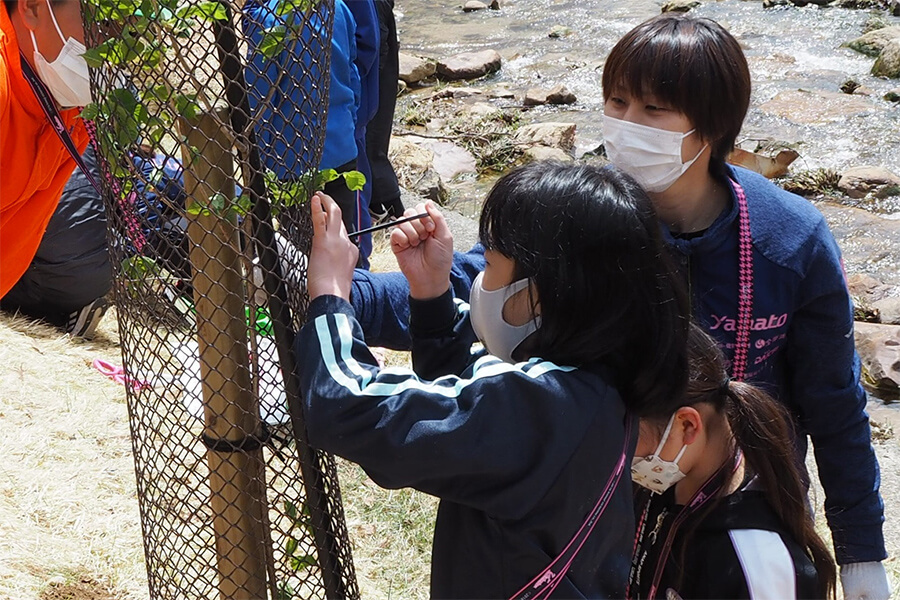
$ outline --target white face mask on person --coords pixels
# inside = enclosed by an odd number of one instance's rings
[[[668,423],[658,447],[652,455],[645,457],[633,457],[631,470],[633,482],[656,493],[661,494],[687,476],[678,468],[678,463],[688,446],[684,444],[678,454],[673,461],[665,461],[659,457],[671,431],[675,417],[674,413]]]
[[[484,345],[488,352],[507,362],[515,362],[511,355],[519,345],[540,326],[540,315],[520,326],[509,325],[503,317],[503,308],[507,300],[516,293],[528,287],[530,279],[522,279],[493,291],[484,290],[482,283],[484,274],[480,273],[473,282],[470,294],[470,321],[477,337]]]
[[[47,61],[38,49],[34,32],[30,31],[31,38],[34,49],[34,59],[35,67],[40,78],[47,87],[59,105],[64,108],[83,106],[91,102],[91,96],[87,63],[83,56],[86,50],[82,43],[71,37],[65,38],[56,20],[50,0],[47,0],[52,20],[63,45],[58,57],[51,63]]]
[[[687,162],[682,163],[682,143],[684,139],[694,133],[693,129],[685,133],[668,131],[614,118],[604,115],[604,145],[607,156],[612,164],[634,178],[647,192],[657,193],[667,190],[696,161],[709,144],[705,145],[695,157]]]

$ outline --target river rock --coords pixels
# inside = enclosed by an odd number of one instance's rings
[[[563,85],[560,84],[549,90],[542,88],[532,88],[526,91],[523,101],[524,106],[534,106],[548,104],[560,105],[571,104],[577,101],[576,96]]]
[[[879,300],[872,302],[871,306],[878,311],[880,322],[885,324],[900,325],[900,297],[886,297]]]
[[[564,162],[569,162],[573,160],[573,157],[563,149],[559,148],[538,145],[526,148],[523,154],[525,162],[531,162],[549,160],[554,160]]]
[[[870,194],[880,198],[900,194],[900,177],[884,168],[876,166],[862,166],[850,168],[842,174],[837,187],[850,198],[862,198]]]
[[[883,97],[886,100],[893,102],[900,102],[900,88],[896,88],[887,92]]]
[[[688,12],[694,8],[700,6],[701,2],[698,0],[670,0],[663,4],[661,10],[662,13],[671,12]]]
[[[527,125],[520,128],[515,135],[515,141],[522,144],[533,145],[540,145],[570,150],[574,149],[574,144],[576,129],[576,123],[547,122]]]
[[[787,174],[789,165],[799,157],[799,153],[790,149],[781,150],[774,157],[755,152],[751,152],[736,146],[729,156],[727,162],[747,168],[763,175],[768,178],[780,177]]]
[[[896,16],[900,16],[900,0],[891,0],[889,7],[889,11],[891,15]]]
[[[900,387],[900,327],[889,325],[857,322],[854,327],[856,347],[862,363],[863,371],[863,379],[869,386],[896,394]]]
[[[460,113],[476,120],[489,118],[493,118],[503,111],[502,109],[487,102],[476,102],[461,108]]]
[[[774,98],[762,104],[759,109],[767,113],[777,115],[799,124],[813,124],[824,123],[843,119],[847,117],[868,112],[874,109],[874,105],[867,97],[819,90],[791,90],[778,93]]]
[[[399,55],[399,79],[409,85],[416,84],[421,82],[434,76],[436,71],[436,64],[432,59],[408,54],[400,52]]]
[[[477,174],[476,159],[468,150],[448,140],[445,140],[415,136],[404,136],[406,140],[415,144],[420,147],[430,150],[433,154],[431,161],[433,167],[444,181],[449,181],[462,174]]]
[[[872,74],[879,77],[900,78],[900,38],[896,38],[886,43],[883,50],[876,60],[871,71]]]
[[[448,199],[449,193],[440,176],[434,167],[434,154],[432,150],[420,146],[395,135],[391,137],[389,152],[389,156],[402,186],[419,195],[442,204]]]
[[[463,12],[472,12],[480,10],[484,10],[488,9],[488,5],[478,0],[468,0],[463,7]]]
[[[565,37],[571,34],[571,28],[561,25],[555,25],[549,30],[548,37],[556,39],[560,38]]]
[[[863,54],[874,57],[880,56],[885,46],[890,40],[900,38],[900,26],[891,26],[873,30],[845,44],[848,47]]]
[[[437,67],[437,72],[440,77],[446,80],[474,79],[498,71],[501,67],[502,59],[499,53],[491,49],[474,52],[466,52],[455,55],[438,62]]]
[[[847,283],[851,296],[865,300],[869,305],[889,296],[895,292],[895,288],[884,284],[879,280],[866,273],[856,273],[847,276]]]

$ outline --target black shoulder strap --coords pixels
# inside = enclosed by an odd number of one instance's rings
[[[39,102],[52,127],[65,147],[96,191],[102,195],[102,191],[100,186],[85,164],[72,139],[65,127],[61,116],[49,91],[20,51],[20,60],[24,76]]]

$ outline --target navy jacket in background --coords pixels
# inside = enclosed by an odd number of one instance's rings
[[[437,598],[508,598],[533,579],[559,554],[584,522],[623,453],[625,413],[624,402],[601,374],[536,359],[513,365],[483,353],[474,356],[469,353],[473,338],[465,304],[458,315],[449,293],[413,308],[413,318],[426,325],[413,332],[414,363],[421,377],[406,368],[378,369],[349,303],[329,295],[311,301],[307,322],[296,338],[298,365],[311,444],[360,464],[377,484],[388,488],[411,487],[441,498],[433,541],[431,596]],[[607,508],[556,591],[553,598],[624,598],[634,534],[632,490],[626,471]],[[449,368],[466,366],[460,375],[446,374],[429,381]],[[637,424],[625,456],[633,456]]]
[[[809,201],[781,189],[763,177],[745,169],[728,166],[728,174],[743,187],[748,203],[752,238],[754,278],[753,319],[747,369],[748,381],[762,386],[791,410],[798,425],[798,455],[806,455],[806,435],[812,439],[819,476],[826,493],[825,507],[838,563],[880,561],[886,557],[882,528],[884,509],[879,493],[880,473],[871,440],[865,393],[860,383],[860,363],[854,347],[852,304],[846,284],[839,249],[821,213]],[[717,340],[728,358],[733,357],[738,301],[738,212],[735,198],[732,203],[704,234],[691,240],[675,239],[666,229],[663,233],[690,283],[694,318]],[[394,348],[408,347],[408,285],[401,273],[373,274],[356,271],[351,298],[369,343]],[[451,279],[455,295],[466,300],[472,280],[484,267],[483,248],[479,244],[465,254],[455,253]]]

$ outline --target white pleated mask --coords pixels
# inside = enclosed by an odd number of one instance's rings
[[[682,163],[682,144],[684,139],[694,133],[694,129],[685,133],[669,131],[618,119],[604,115],[604,145],[607,156],[612,164],[634,178],[645,191],[655,193],[662,192],[669,188],[699,157],[709,144],[704,146],[693,159]]]

